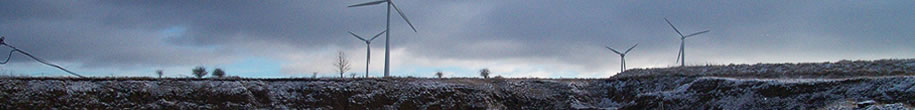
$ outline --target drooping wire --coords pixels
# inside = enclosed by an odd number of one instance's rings
[[[5,64],[10,61],[11,57],[11,54],[12,56],[13,52],[16,52],[16,50],[11,50],[8,55],[7,59],[5,61],[1,62],[0,63],[1,64]]]
[[[46,65],[57,68],[68,73],[81,78],[85,78],[85,77],[69,70],[62,67],[58,65],[50,63],[44,60],[34,56],[30,54],[29,53],[12,46],[4,42],[3,37],[0,37],[0,45],[9,47],[13,49],[10,51],[6,60],[2,62],[0,62],[0,64],[5,64],[9,62],[11,58],[11,56],[14,52],[18,52],[31,58],[34,60]]]

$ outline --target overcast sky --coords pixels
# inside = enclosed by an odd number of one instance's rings
[[[679,44],[678,36],[663,19],[667,18],[685,34],[708,30],[712,31],[686,40],[686,62],[690,65],[745,63],[818,62],[844,60],[866,60],[915,57],[915,1],[906,0],[855,1],[833,0],[816,1],[780,0],[729,0],[715,1],[693,0],[660,1],[646,0],[580,0],[568,1],[546,0],[484,0],[462,1],[396,0],[397,4],[417,28],[415,33],[394,11],[391,22],[391,53],[392,74],[396,76],[432,77],[435,71],[444,71],[446,77],[476,77],[478,69],[489,68],[497,75],[509,77],[608,77],[619,72],[620,57],[603,47],[608,46],[621,49],[640,43],[626,58],[628,68],[649,68],[674,66]],[[363,36],[369,36],[384,30],[385,5],[346,8],[346,6],[370,1],[364,0],[314,0],[304,1],[266,0],[156,0],[152,1],[114,0],[107,1],[85,0],[1,0],[0,5],[0,35],[6,36],[7,43],[87,76],[154,76],[154,71],[161,69],[170,77],[190,76],[191,67],[224,68],[231,75],[246,77],[310,77],[312,72],[318,72],[320,76],[335,76],[331,63],[337,51],[344,51],[353,62],[352,72],[362,75],[365,67],[365,44],[349,35],[347,30]],[[37,63],[20,54],[14,54],[11,63],[0,65],[0,72],[6,74],[48,76],[67,76],[63,72]],[[384,38],[378,38],[372,45],[371,76],[380,76],[383,70]],[[7,52],[10,48],[2,47],[0,51]]]

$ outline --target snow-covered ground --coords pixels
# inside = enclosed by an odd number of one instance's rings
[[[911,109],[910,105],[915,104],[915,76],[896,76],[894,77],[854,78],[838,80],[806,80],[802,81],[773,79],[765,80],[710,77],[699,77],[690,82],[660,90],[638,93],[634,100],[645,102],[638,102],[629,107],[677,109],[736,109],[740,110],[755,109],[818,109],[822,108],[843,109],[865,108],[869,105],[860,105],[854,103],[874,100],[874,104],[898,104]]]
[[[884,107],[880,104],[898,104],[892,107],[910,107],[915,101],[915,76],[897,76],[895,77],[857,78],[838,80],[820,80],[798,81],[743,79],[712,77],[663,77],[647,79],[591,79],[587,80],[513,79],[492,80],[470,79],[374,79],[352,80],[276,81],[262,81],[250,80],[228,81],[163,80],[117,81],[61,80],[28,80],[10,79],[0,80],[0,99],[0,109],[52,108],[153,109],[220,109],[253,108],[285,109],[290,108],[325,109],[377,109],[381,108],[400,109],[594,109],[654,109],[663,107],[665,109],[799,109],[822,108],[868,108],[854,103],[865,101],[874,101],[873,106]]]
[[[322,109],[377,109],[381,108],[402,109],[487,109],[492,108],[515,109],[569,108],[569,85],[554,81],[530,80],[504,80],[454,79],[443,80],[433,79],[379,79],[278,81],[241,80],[236,81],[200,80],[119,80],[106,81],[86,80],[64,80],[0,79],[1,92],[0,109],[57,108],[92,108],[115,109],[127,108],[134,109],[224,109],[247,108],[272,108],[276,109],[297,108]],[[555,103],[565,99],[566,103]]]
[[[907,75],[915,75],[915,59],[889,59],[885,60],[863,61],[850,61],[846,60],[835,62],[809,63],[793,63],[771,64],[737,64],[706,66],[693,66],[665,68],[639,69],[630,69],[613,77],[628,77],[651,76],[669,76],[673,75],[682,76],[715,76],[736,77],[759,78],[840,78],[849,77],[872,76]]]
[[[701,67],[688,67],[685,72],[674,71],[678,68],[648,70],[653,75],[626,75],[605,79],[427,79],[418,78],[362,79],[284,79],[280,80],[250,79],[224,79],[214,80],[125,78],[119,79],[37,78],[0,78],[0,109],[76,109],[80,108],[97,109],[462,109],[506,109],[511,110],[534,109],[739,109],[878,109],[911,109],[915,102],[915,76],[911,76],[912,60],[883,60],[871,62],[856,62],[861,64],[839,64],[844,65],[872,65],[876,62],[896,62],[883,64],[891,67],[860,66],[855,68],[865,70],[838,70],[829,68],[805,70],[775,70],[777,74],[790,76],[754,78],[747,76],[731,77],[717,73],[730,73],[725,70],[705,69]],[[802,78],[791,76],[808,72],[818,73],[818,70],[830,71],[875,72],[856,77],[849,76],[820,78],[812,77]],[[761,68],[770,67],[796,68],[792,66],[766,64]],[[689,73],[701,70],[707,72],[714,70],[716,74],[699,74]],[[732,69],[736,71],[759,71],[755,64],[752,69]],[[666,76],[656,72],[672,72],[678,73]],[[714,66],[705,68],[730,68],[730,66]],[[850,66],[835,66],[843,69]],[[882,68],[890,71],[869,68]]]

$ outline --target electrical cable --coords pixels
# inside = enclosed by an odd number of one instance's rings
[[[49,66],[54,67],[73,75],[81,78],[85,78],[85,77],[69,70],[62,67],[58,65],[50,63],[44,60],[34,56],[28,53],[4,42],[4,37],[0,37],[0,45],[9,47],[13,49],[10,51],[6,60],[2,62],[0,62],[0,64],[5,64],[9,62],[11,58],[11,56],[14,52],[18,52],[31,58],[36,61]]]

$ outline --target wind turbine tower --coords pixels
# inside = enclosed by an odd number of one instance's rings
[[[371,48],[370,47],[371,41],[377,38],[378,37],[382,34],[386,32],[387,31],[383,31],[377,34],[373,37],[369,39],[366,39],[353,33],[354,32],[350,32],[348,33],[357,38],[365,43],[367,48],[366,63],[365,78],[367,78],[369,77],[369,73],[370,55],[371,51],[370,53]]]
[[[667,23],[675,30],[680,37],[681,43],[677,58],[677,60],[680,64],[681,62],[681,67],[685,66],[685,49],[684,51],[685,45],[685,39],[693,36],[709,32],[711,30],[707,30],[687,35],[683,35],[667,18],[664,18]]]
[[[385,42],[385,60],[384,73],[384,77],[389,77],[390,73],[389,69],[390,59],[390,42],[389,44],[390,38],[390,22],[391,8],[393,7],[404,20],[412,28],[414,32],[417,32],[415,28],[412,24],[407,18],[405,14],[394,4],[392,0],[378,0],[380,1],[375,1],[358,4],[352,5],[347,7],[355,7],[373,5],[384,3],[387,3],[387,12]]]
[[[632,50],[632,49],[638,45],[638,43],[636,43],[636,44],[629,48],[624,52],[621,52],[614,49],[608,46],[605,47],[610,50],[619,55],[620,55],[621,59],[621,69],[620,73],[621,72],[625,71],[626,67],[625,58],[626,54]]]

